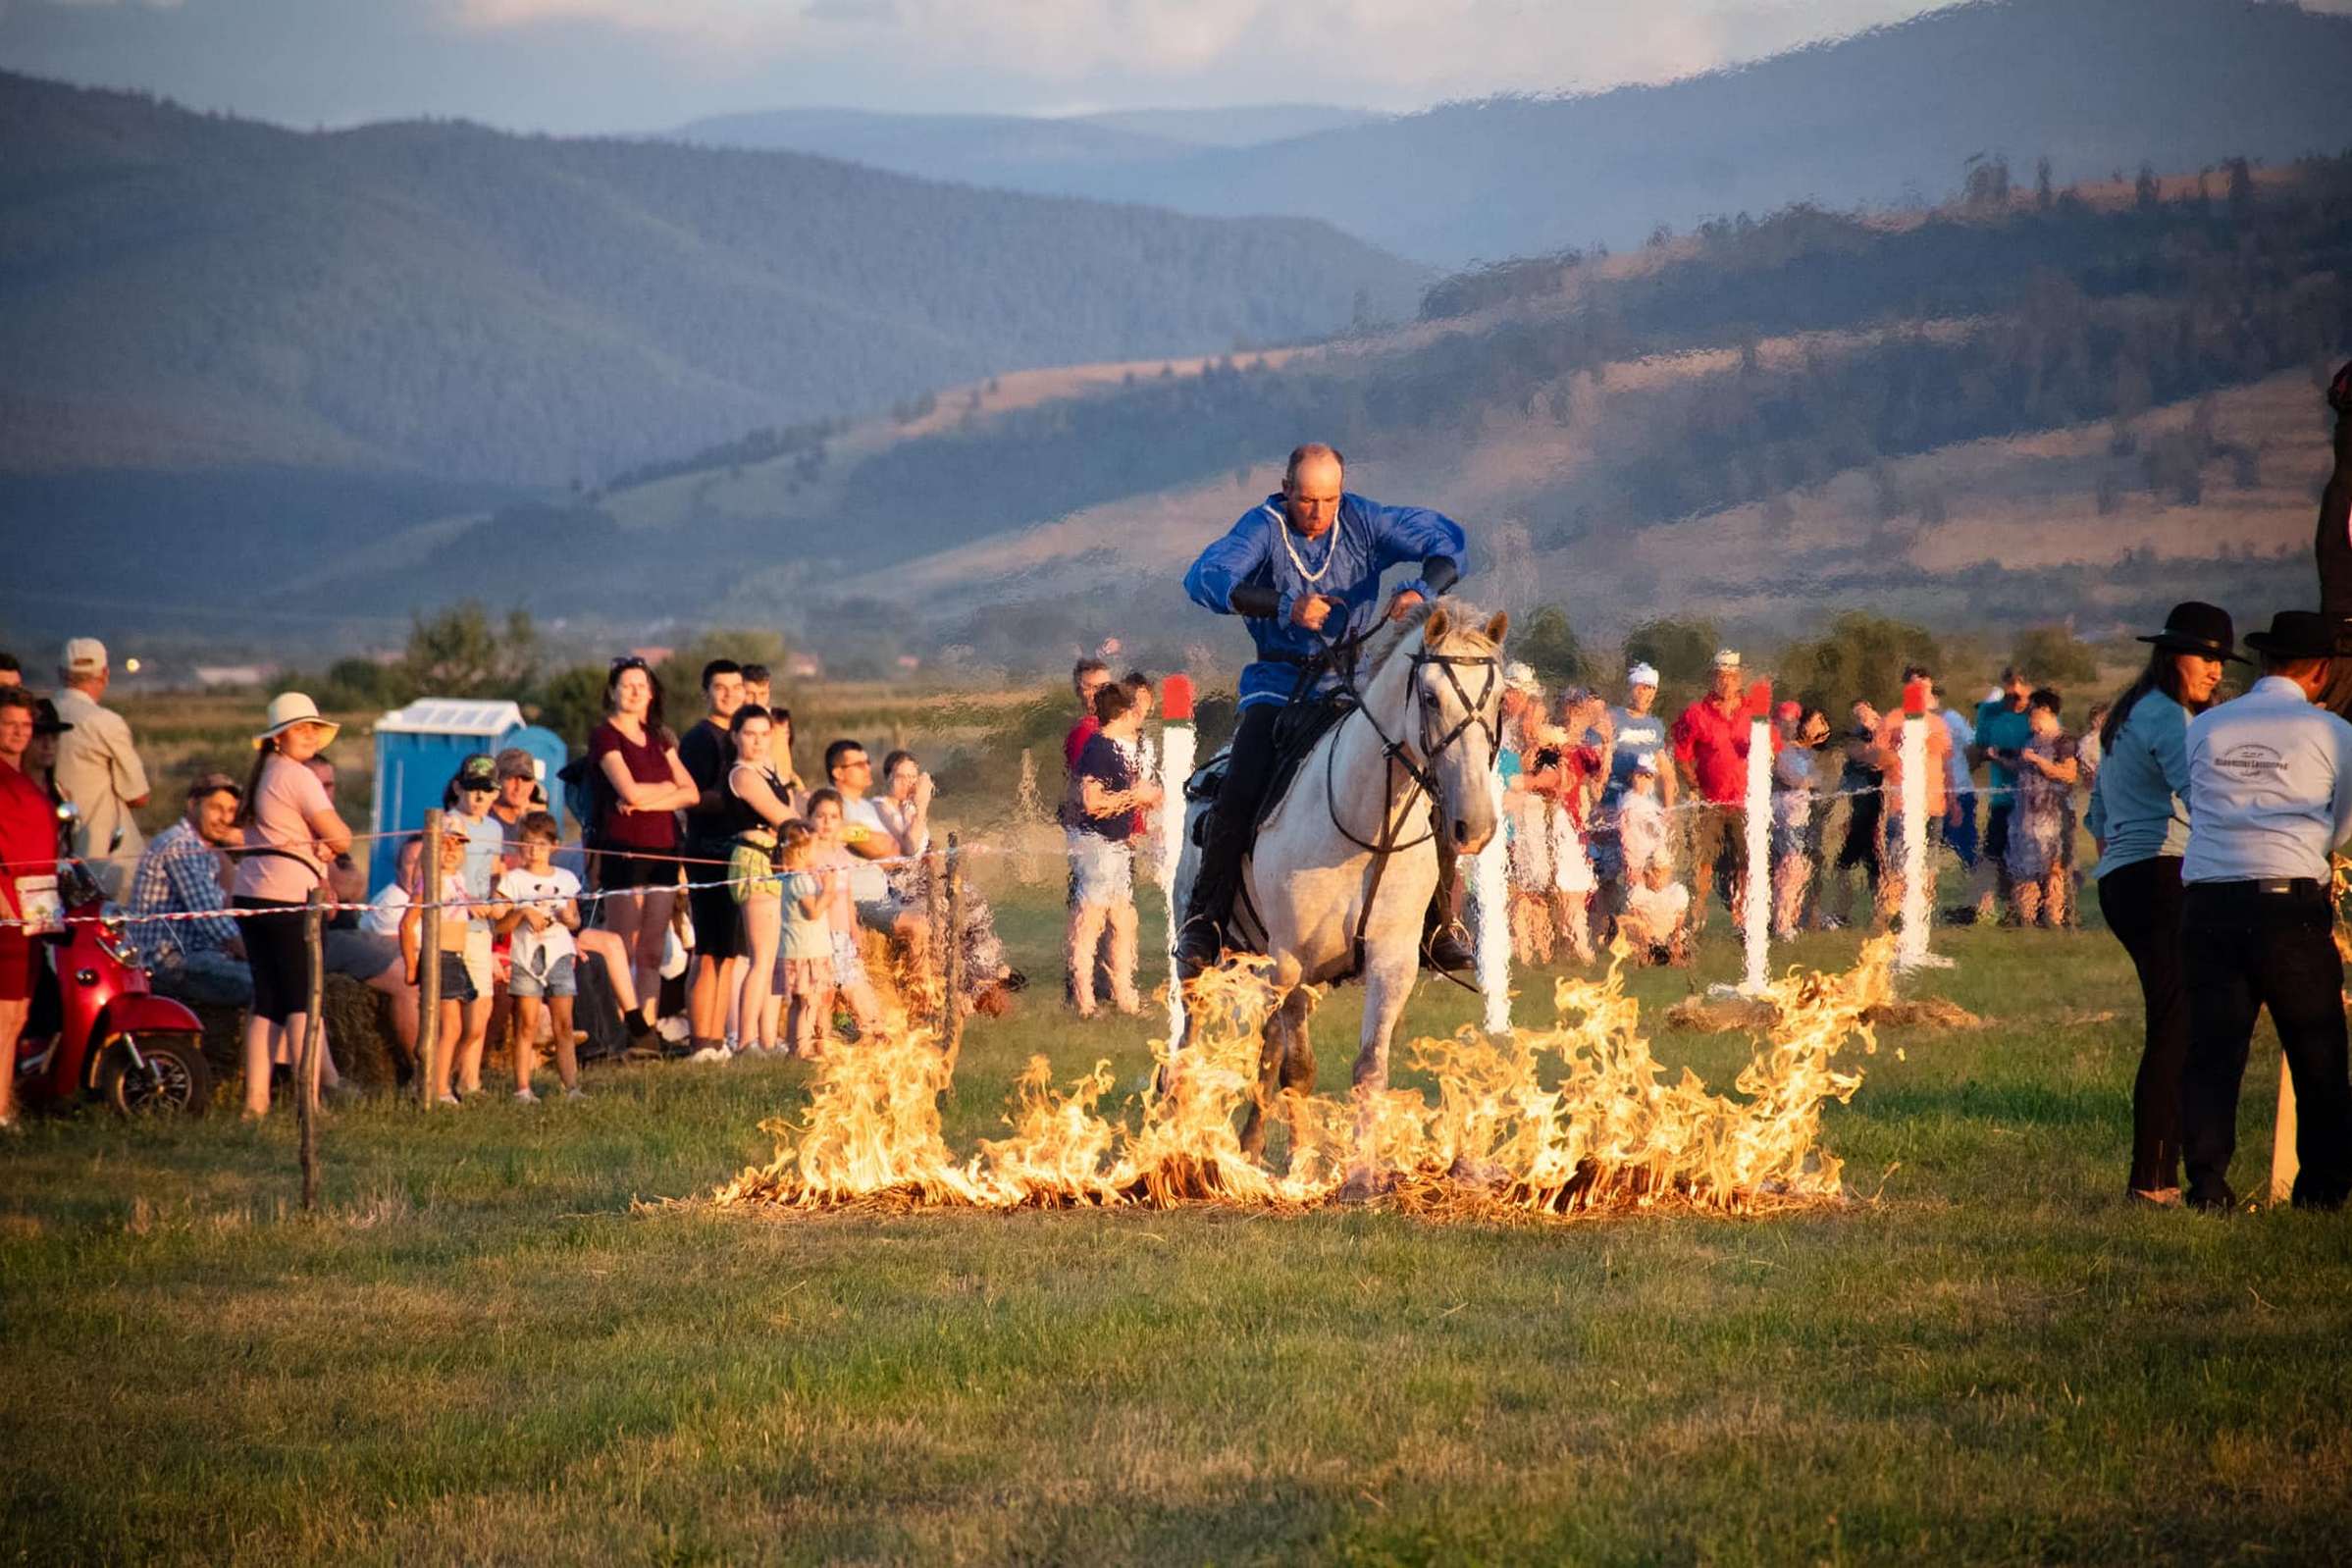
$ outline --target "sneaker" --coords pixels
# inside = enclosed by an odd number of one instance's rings
[[[729,1056],[724,1047],[719,1045],[705,1046],[695,1051],[685,1059],[689,1062],[699,1064],[710,1064],[723,1063],[729,1060]]]
[[[587,1099],[584,1089],[575,1085],[563,1090],[562,1098],[567,1101],[578,1101]]]
[[[515,1102],[525,1104],[540,1104],[540,1098],[531,1088],[522,1088],[515,1091],[512,1097]]]
[[[454,1108],[460,1106],[461,1102],[455,1094],[444,1094],[438,1097],[437,1103],[443,1106]]]
[[[691,1038],[691,1023],[684,1015],[673,1015],[660,1019],[655,1026],[655,1031],[664,1041],[675,1044]]]

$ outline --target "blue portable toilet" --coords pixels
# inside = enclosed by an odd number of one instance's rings
[[[399,834],[422,830],[426,812],[441,806],[444,793],[465,756],[518,748],[532,754],[555,813],[561,818],[561,792],[553,777],[569,757],[565,742],[550,730],[527,724],[517,704],[501,700],[423,698],[383,716],[374,726],[376,770],[372,845],[369,862],[369,888],[383,888],[395,874]]]

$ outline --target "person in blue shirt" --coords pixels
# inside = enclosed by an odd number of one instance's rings
[[[2262,656],[2263,677],[2245,694],[2193,718],[2185,736],[2190,832],[2182,862],[2184,968],[2191,1035],[2182,1083],[2183,1155],[2190,1207],[2226,1212],[2236,1204],[2225,1176],[2234,1150],[2239,1096],[2254,1023],[2267,1007],[2279,1037],[2299,1108],[2294,1206],[2334,1209],[2352,1195],[2352,1079],[2348,1079],[2343,962],[2334,944],[2331,851],[2352,832],[2352,724],[2316,704],[2330,682],[2338,623],[2319,611],[2280,611],[2268,631],[2248,635],[2247,646]]]
[[[2180,1085],[2190,1038],[2183,973],[2181,859],[2189,838],[2186,739],[2190,718],[2212,705],[2226,660],[2246,662],[2235,651],[2233,623],[2227,612],[2206,602],[2186,601],[2172,607],[2161,633],[2139,639],[2154,646],[2147,666],[2111,706],[2098,733],[2104,758],[2092,790],[2086,824],[2099,850],[2096,892],[2107,925],[2131,958],[2143,996],[2144,1044],[2133,1091],[2133,1144],[2126,1191],[2132,1200],[2163,1206],[2180,1202]]]
[[[1244,616],[1257,653],[1238,681],[1239,717],[1175,952],[1181,972],[1195,973],[1219,961],[1240,869],[1275,758],[1275,722],[1324,650],[1447,592],[1464,570],[1467,539],[1457,523],[1428,508],[1384,505],[1343,490],[1343,458],[1330,445],[1309,443],[1291,452],[1281,490],[1239,519],[1227,534],[1204,550],[1185,575],[1187,597],[1208,611]],[[1451,915],[1452,861],[1439,841],[1438,920],[1424,948],[1432,965],[1448,969],[1469,968],[1473,955]],[[1327,668],[1315,673],[1301,696],[1321,697],[1338,685],[1338,674]],[[1383,599],[1382,574],[1401,564],[1418,570]]]
[[[1976,879],[1976,921],[1989,924],[1994,916],[1996,900],[2013,914],[2014,893],[2008,867],[2008,835],[2016,798],[2017,754],[2031,741],[2029,698],[2034,685],[2021,669],[2011,665],[2001,673],[1998,695],[1978,706],[1969,761],[1987,766],[1987,808]]]

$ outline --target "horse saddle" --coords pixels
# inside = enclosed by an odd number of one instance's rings
[[[1275,812],[1316,744],[1356,706],[1351,694],[1341,690],[1324,697],[1292,701],[1277,718],[1274,737],[1275,753],[1266,791],[1252,819],[1253,832]],[[1198,767],[1184,785],[1184,797],[1189,802],[1215,802],[1222,787],[1230,746],[1221,749]],[[1197,845],[1208,818],[1205,812],[1196,821],[1193,831]]]

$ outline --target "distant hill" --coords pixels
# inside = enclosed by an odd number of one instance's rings
[[[2352,145],[2344,83],[2352,80],[2352,18],[2247,0],[1979,0],[1848,38],[1668,84],[1571,96],[1492,99],[1172,158],[1163,144],[1122,159],[1114,142],[1097,136],[1086,157],[986,141],[960,160],[944,134],[840,154],[978,183],[1130,200],[1214,216],[1281,213],[1315,217],[1397,253],[1447,267],[1602,243],[1623,250],[1663,225],[1682,231],[1708,217],[1765,213],[1803,199],[1831,207],[1931,204],[1960,188],[1967,159],[2004,153],[2023,180],[2046,155],[2060,183],[2105,179],[2150,160],[2160,169],[2190,170],[2235,155],[2274,161]],[[1130,119],[1109,129],[1153,130]]]
[[[823,107],[731,114],[696,120],[668,135],[698,145],[791,151],[837,158],[922,178],[1037,192],[1082,193],[1119,199],[1124,174],[1139,166],[1179,161],[1207,148],[1244,148],[1302,135],[1377,123],[1384,118],[1369,112],[1315,105],[1267,105],[1219,110],[1140,110],[1067,117],[887,113]]]
[[[1869,605],[1978,632],[2065,616],[2111,630],[2206,584],[2251,613],[2308,581],[2298,556],[2326,445],[2316,386],[2352,347],[2352,158],[2256,172],[2246,166],[2081,196],[2021,193],[1931,213],[1853,217],[1803,209],[1717,227],[1640,254],[1474,274],[1433,287],[1430,319],[1404,330],[1289,353],[1045,372],[944,392],[919,418],[757,434],[554,508],[535,502],[392,535],[296,585],[301,601],[430,602],[466,595],[484,559],[532,539],[547,568],[513,593],[542,614],[643,616],[650,606],[710,622],[778,623],[822,647],[1041,667],[1109,631],[1164,659],[1229,644],[1176,591],[1183,561],[1278,484],[1281,452],[1301,438],[1335,440],[1364,493],[1442,506],[1474,528],[1478,595],[1523,607],[1559,601],[1582,627],[1604,632],[1655,613],[1705,612],[1725,627],[1783,636],[1841,604]],[[616,581],[611,558],[646,564]]]
[[[637,142],[511,136],[461,124],[399,124],[314,134],[183,111],[142,97],[0,78],[0,471],[306,463],[502,484],[564,484],[697,446],[718,433],[872,409],[942,385],[1027,366],[1220,349],[1322,337],[1363,316],[1408,312],[1417,271],[1309,220],[1215,221],[1113,205],[943,186],[811,157]]]

